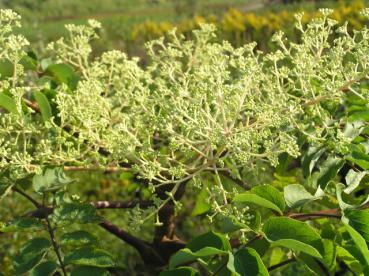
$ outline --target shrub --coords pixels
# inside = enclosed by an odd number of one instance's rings
[[[82,275],[86,273],[125,275],[114,253],[103,248],[88,225],[97,225],[137,250],[150,274],[173,275],[223,274],[228,275],[263,275],[289,264],[299,271],[311,271],[319,275],[350,272],[360,275],[367,275],[369,267],[367,194],[368,150],[368,91],[367,72],[369,65],[369,30],[365,27],[350,35],[346,24],[340,26],[328,16],[333,11],[325,9],[304,28],[301,14],[297,14],[296,28],[301,34],[301,42],[289,41],[281,31],[272,36],[277,49],[269,53],[258,51],[254,42],[235,49],[228,41],[217,42],[214,25],[204,25],[193,32],[193,40],[187,40],[173,30],[166,37],[146,44],[150,63],[144,68],[139,67],[137,58],[129,59],[123,52],[112,50],[92,59],[90,41],[96,38],[100,24],[92,19],[87,26],[66,25],[70,36],[49,44],[49,59],[38,60],[35,54],[27,51],[28,43],[24,37],[12,33],[12,27],[19,25],[19,16],[9,10],[1,10],[1,53],[0,188],[2,198],[15,194],[26,198],[35,209],[27,208],[11,221],[4,221],[0,229],[5,235],[29,231],[32,238],[25,242],[13,260],[15,274],[49,275],[57,271],[63,275]],[[84,201],[82,193],[74,194],[71,187],[83,184],[71,171],[131,174],[129,178],[138,185],[138,196],[128,201]],[[179,216],[199,216],[211,222],[209,229],[187,231],[192,235],[190,242],[185,242],[178,231],[184,232]],[[121,228],[104,218],[101,209],[127,209],[130,218]],[[152,242],[144,240],[141,227],[149,225],[153,227]],[[185,211],[195,204],[191,214]],[[369,16],[369,11],[364,9],[363,16]]]
[[[235,9],[231,9],[220,17],[210,16],[208,18],[199,16],[193,18],[180,21],[172,24],[178,28],[179,32],[188,35],[202,23],[207,22],[217,25],[217,33],[219,38],[228,40],[232,45],[239,46],[254,41],[258,42],[258,47],[263,50],[267,50],[274,45],[268,43],[273,34],[279,30],[284,30],[286,36],[293,40],[299,39],[299,35],[294,28],[294,13],[299,12],[299,8],[293,11],[287,10],[276,11],[272,10],[265,12],[245,12]],[[333,18],[342,24],[348,20],[350,28],[360,29],[366,24],[367,19],[359,14],[364,7],[363,0],[348,1],[350,2],[340,1],[334,6]],[[160,22],[148,21],[134,26],[131,34],[132,40],[130,43],[137,43],[138,45],[143,41],[148,41],[162,36],[167,31],[169,22]],[[317,16],[317,11],[312,10],[304,13],[302,21],[305,24],[313,18]]]

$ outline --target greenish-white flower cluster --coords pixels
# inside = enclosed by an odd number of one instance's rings
[[[331,110],[338,109],[343,102],[347,91],[356,94],[368,103],[368,93],[358,89],[360,82],[366,79],[369,65],[369,33],[367,27],[350,35],[345,25],[337,28],[337,23],[329,18],[330,11],[324,10],[323,15],[304,27],[299,16],[296,26],[301,31],[301,42],[288,42],[281,31],[272,38],[279,46],[278,50],[266,54],[257,50],[254,43],[236,49],[225,41],[217,43],[214,26],[204,25],[193,33],[194,37],[191,41],[177,36],[174,30],[165,38],[150,42],[147,46],[150,62],[146,68],[142,68],[136,58],[131,59],[118,50],[110,51],[92,59],[90,41],[96,37],[100,24],[94,21],[85,26],[68,25],[69,36],[49,45],[56,63],[68,63],[81,75],[75,90],[65,84],[59,85],[52,102],[57,112],[51,121],[44,123],[39,115],[24,104],[22,98],[29,98],[30,92],[44,88],[42,83],[24,73],[19,61],[25,54],[24,50],[28,43],[24,38],[11,33],[12,27],[18,25],[19,17],[11,11],[1,11],[0,44],[2,48],[0,55],[1,60],[9,59],[14,65],[14,75],[0,82],[1,89],[8,91],[17,102],[18,114],[0,113],[0,171],[11,180],[18,179],[30,174],[39,172],[42,167],[53,165],[63,166],[118,166],[124,162],[131,164],[133,169],[152,183],[153,188],[174,183],[173,193],[182,182],[196,178],[196,183],[201,183],[201,176],[209,171],[217,176],[214,185],[219,196],[213,197],[220,201],[218,206],[226,205],[228,192],[224,189],[219,174],[225,171],[247,180],[242,174],[244,168],[249,168],[259,162],[266,162],[276,166],[281,153],[287,153],[294,158],[300,155],[298,139],[305,139],[315,146],[327,144],[331,151],[340,153],[345,152],[350,141],[340,127],[342,122],[333,118]]]

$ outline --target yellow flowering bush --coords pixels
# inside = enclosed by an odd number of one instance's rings
[[[271,45],[268,41],[276,31],[283,29],[288,37],[295,39],[297,34],[294,30],[294,12],[283,10],[279,12],[269,11],[261,13],[251,12],[246,13],[235,9],[231,9],[221,17],[211,15],[207,17],[197,16],[193,18],[180,21],[176,23],[147,21],[144,23],[135,25],[131,33],[132,43],[136,43],[161,37],[173,26],[177,27],[177,33],[186,35],[191,34],[192,30],[198,27],[200,23],[211,23],[217,26],[218,38],[228,40],[234,45],[239,46],[252,41],[256,41],[261,49],[265,50]],[[353,0],[348,4],[344,1],[339,1],[331,17],[340,23],[348,22],[351,29],[361,29],[367,20],[359,13],[365,6],[363,0]],[[316,10],[309,12],[305,12],[301,20],[304,25],[319,14]]]

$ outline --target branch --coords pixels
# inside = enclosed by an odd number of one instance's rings
[[[148,243],[142,240],[131,235],[127,232],[119,228],[119,227],[108,221],[104,221],[104,222],[99,223],[99,226],[116,236],[130,245],[134,247],[139,250],[146,250],[149,245]]]
[[[87,171],[85,172],[92,171],[101,171],[109,173],[113,173],[126,171],[130,171],[130,168],[124,167],[96,167],[98,166],[91,167],[73,166],[64,166],[64,170],[67,171]]]
[[[137,250],[145,262],[156,266],[165,264],[165,262],[157,252],[152,245],[145,241],[131,235],[110,222],[105,221],[98,224],[104,229],[116,236]],[[55,236],[48,217],[53,212],[54,208],[45,206],[39,203],[29,195],[15,187],[11,188],[33,203],[37,208],[37,209],[26,214],[27,217],[33,217],[46,220],[47,225],[47,229],[60,265],[64,275],[66,275],[66,273],[58,245],[56,241]],[[132,208],[138,204],[143,207],[148,207],[154,204],[150,201],[138,201],[118,202],[99,201],[90,203],[98,209],[111,208]]]
[[[338,88],[338,91],[340,91],[344,93],[346,93],[350,91],[350,86],[354,84],[362,81],[366,79],[367,77],[366,75],[362,76],[362,75],[354,79],[350,80],[344,85]],[[309,101],[304,104],[305,106],[314,105],[323,101],[329,98],[330,97],[324,96],[319,96]]]
[[[154,204],[153,201],[148,201],[134,200],[132,201],[102,201],[90,202],[90,204],[94,206],[97,209],[126,209],[133,208],[138,205],[142,208],[147,208],[155,205]],[[26,217],[30,217],[42,219],[46,219],[51,213],[52,215],[54,208],[40,205],[39,206],[36,210],[31,211],[24,215]]]
[[[100,228],[101,227],[110,233],[114,235],[128,244],[136,249],[139,253],[144,261],[148,264],[157,265],[161,265],[165,264],[164,260],[161,257],[152,246],[147,242],[138,238],[133,236],[110,222],[104,221],[99,224]]]
[[[64,276],[67,276],[67,271],[66,273],[65,265],[62,258],[59,245],[58,244],[55,237],[53,228],[52,227],[49,219],[47,218],[46,217],[47,228],[53,247],[55,253],[57,257],[59,264]]]
[[[14,186],[13,185],[12,190],[18,193],[27,199],[34,205],[38,208],[37,209],[34,213],[35,217],[39,217],[39,216],[43,215],[46,221],[46,230],[48,231],[53,247],[55,253],[57,257],[59,264],[64,276],[67,276],[64,263],[63,262],[60,251],[60,248],[56,241],[53,228],[52,227],[49,219],[47,218],[49,214],[51,214],[53,210],[53,208],[49,208],[45,206],[44,206],[38,202],[30,196],[21,190]]]
[[[149,200],[133,200],[131,201],[103,201],[91,202],[90,204],[94,206],[97,209],[127,209],[136,207],[138,205],[142,208],[147,208],[155,205],[154,204],[153,201]]]
[[[330,209],[317,212],[313,213],[292,213],[288,214],[288,217],[298,220],[303,221],[318,219],[324,217],[328,217],[340,219],[342,216],[341,210],[337,208],[335,209]]]
[[[39,203],[34,199],[30,196],[21,190],[14,186],[12,188],[13,192],[14,191],[21,195],[30,201],[35,207],[40,208],[42,205]]]
[[[39,113],[40,111],[40,109],[37,103],[31,101],[27,99],[23,98],[24,101],[26,105],[36,112]]]
[[[288,259],[280,263],[273,265],[269,267],[268,266],[268,271],[272,271],[281,267],[288,264],[296,261],[296,260],[293,256],[293,258]]]
[[[318,219],[324,217],[341,219],[342,215],[342,211],[338,208],[333,208],[335,209],[329,209],[316,212],[312,213],[291,213],[286,215],[289,217],[297,220],[304,221]],[[368,202],[358,208],[359,209],[369,209],[369,202]]]
[[[245,190],[249,190],[252,188],[240,179],[233,177],[230,172],[226,171],[219,171],[220,174],[235,182],[236,184]]]

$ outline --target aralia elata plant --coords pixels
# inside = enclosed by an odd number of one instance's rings
[[[4,221],[0,230],[4,235],[20,231],[36,231],[33,239],[26,241],[14,258],[14,274],[51,275],[57,272],[62,275],[92,273],[99,275],[124,275],[114,254],[102,248],[94,234],[84,228],[85,224],[96,224],[138,251],[146,267],[163,275],[266,275],[297,263],[304,264],[305,273],[332,275],[337,272],[363,276],[369,274],[369,225],[367,175],[369,168],[368,113],[369,32],[367,28],[349,33],[346,25],[340,26],[329,17],[331,10],[321,10],[321,15],[305,26],[301,23],[302,14],[297,14],[296,28],[302,34],[299,42],[288,41],[280,31],[272,37],[279,49],[269,53],[258,51],[254,43],[235,49],[227,41],[218,42],[213,25],[202,25],[189,40],[172,31],[166,37],[146,44],[150,63],[144,68],[139,65],[139,60],[114,50],[92,58],[90,41],[98,37],[99,23],[91,19],[86,26],[66,25],[70,35],[48,45],[48,59],[38,60],[34,53],[27,51],[29,44],[23,36],[13,34],[12,28],[19,25],[20,16],[9,10],[1,10],[0,15],[1,72],[0,89],[0,197],[15,193],[28,200],[34,207],[10,221]],[[85,202],[78,195],[70,193],[70,186],[80,184],[72,176],[75,170],[82,174],[100,171],[113,174],[129,172],[147,195],[127,201],[107,201]],[[208,231],[185,242],[176,232],[177,217],[194,191],[198,194],[192,215],[202,216],[212,224]],[[129,224],[122,229],[98,214],[100,209],[126,209],[130,215]],[[155,228],[152,241],[142,240],[139,228],[148,224]],[[70,225],[77,225],[79,230],[70,232]],[[363,10],[363,16],[369,16],[369,10]]]

